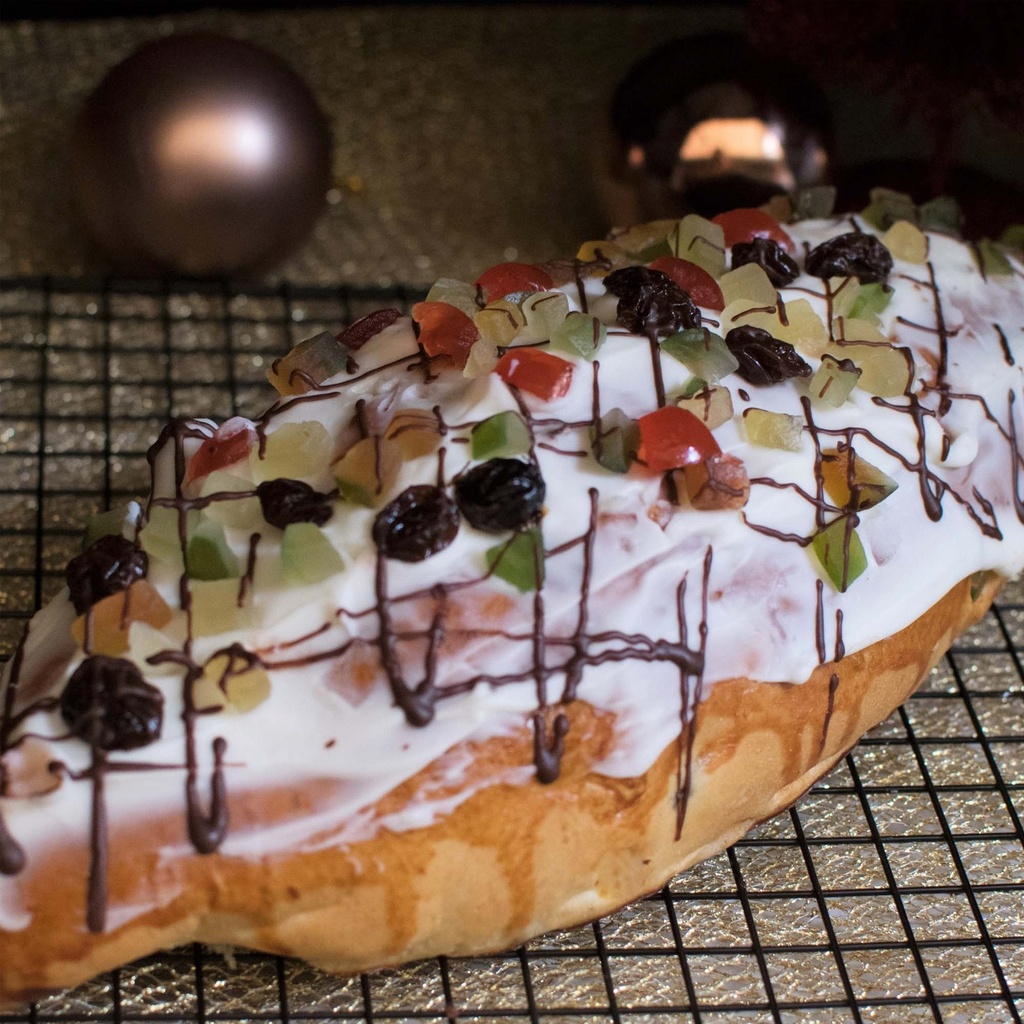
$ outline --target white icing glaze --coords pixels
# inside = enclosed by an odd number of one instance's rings
[[[714,432],[723,450],[741,457],[751,478],[769,477],[792,488],[754,485],[744,512],[678,510],[658,524],[660,477],[636,467],[625,477],[607,473],[588,454],[586,426],[592,415],[594,373],[599,372],[601,411],[617,406],[636,418],[657,407],[648,341],[611,333],[594,365],[577,356],[571,388],[563,398],[545,403],[526,395],[547,492],[543,534],[548,555],[543,599],[547,701],[557,703],[565,682],[566,643],[576,627],[583,569],[582,537],[590,516],[590,487],[600,492],[588,608],[592,652],[625,649],[629,634],[679,641],[679,581],[687,577],[683,611],[691,648],[698,643],[704,559],[711,549],[703,686],[735,676],[801,682],[819,662],[815,632],[817,581],[825,578],[807,548],[755,532],[743,520],[804,538],[815,531],[814,507],[796,489],[815,494],[814,445],[808,430],[797,453],[756,447],[746,441],[740,413],[749,406],[801,416],[801,383],[758,388],[729,376],[736,416]],[[279,566],[280,531],[265,526],[258,548],[254,587],[257,628],[194,640],[192,655],[198,664],[236,640],[262,656],[272,679],[271,697],[250,713],[199,716],[195,731],[201,779],[209,778],[213,739],[225,738],[227,793],[335,779],[330,805],[272,828],[232,829],[221,849],[242,856],[355,842],[383,828],[421,828],[472,796],[472,784],[454,796],[427,788],[404,809],[377,820],[365,808],[455,747],[520,729],[539,703],[533,668],[534,599],[495,579],[450,592],[448,637],[435,683],[442,688],[481,676],[523,673],[523,681],[494,687],[485,681],[438,702],[435,720],[423,729],[408,725],[380,671],[367,689],[322,655],[354,640],[369,661],[376,661],[375,552],[370,533],[375,511],[345,505],[323,529],[346,562],[346,571],[312,587],[283,586]],[[1008,394],[1014,394],[1017,438],[1024,438],[1024,305],[1020,272],[982,284],[967,247],[948,238],[929,236],[949,345],[948,392],[984,396],[988,404],[960,397],[940,417],[926,416],[924,448],[930,470],[980,511],[975,489],[990,502],[1003,539],[987,538],[949,493],[936,523],[926,515],[917,477],[903,465],[918,458],[919,434],[904,397],[882,405],[858,389],[840,409],[813,409],[815,427],[828,432],[860,424],[872,433],[854,441],[859,455],[899,481],[897,492],[859,518],[869,567],[844,595],[823,585],[824,644],[831,659],[840,610],[846,652],[862,648],[909,624],[959,580],[985,568],[1014,576],[1024,564],[1024,526],[1014,511]],[[498,411],[518,409],[516,398],[496,374],[470,380],[450,371],[425,385],[411,328],[405,320],[360,350],[353,379],[340,375],[328,401],[299,402],[269,418],[268,429],[316,418],[336,437],[348,427],[360,399],[371,422],[386,423],[395,409],[441,407],[446,424],[472,424]],[[682,694],[693,686],[673,663],[625,660],[587,666],[578,697],[616,715],[616,742],[598,771],[618,778],[644,773],[679,731]],[[463,523],[454,544],[421,563],[388,562],[387,583],[396,628],[427,628],[434,605],[427,596],[404,602],[401,595],[426,594],[434,584],[480,581],[485,551],[497,541]],[[66,778],[54,792],[30,799],[0,799],[2,819],[28,856],[65,843],[89,850],[89,785]],[[927,267],[896,263],[894,299],[882,316],[881,332],[913,350],[920,404],[936,411],[940,396],[933,391],[937,311]],[[183,769],[108,775],[107,810],[113,825],[182,806]],[[142,666],[166,699],[161,739],[128,758],[154,764],[183,765],[182,669]],[[49,660],[69,653],[70,605],[63,596],[32,621],[20,683],[27,690]],[[69,738],[57,712],[43,709],[29,716],[17,729],[50,738],[53,756],[74,773],[89,768],[88,745]],[[26,874],[0,877],[0,927],[14,931],[31,925],[19,888]],[[470,464],[466,426],[447,435],[445,473],[449,481]],[[437,458],[433,454],[405,464],[393,492],[437,477]],[[823,282],[803,274],[783,296],[806,299],[825,318]],[[790,233],[812,245],[843,230],[838,221],[797,224]],[[177,608],[178,573],[153,560],[148,577]],[[171,445],[157,460],[155,494],[174,494]],[[682,363],[663,358],[664,388],[671,398],[690,378]],[[536,784],[530,764],[483,783]],[[467,756],[463,747],[447,755],[442,779],[459,778]],[[423,643],[404,660],[410,686],[423,676]],[[132,907],[117,907],[112,924],[145,910],[156,896],[141,892]],[[598,279],[586,284],[595,309],[614,312]],[[229,539],[244,565],[249,531],[228,530]],[[182,642],[184,611],[165,631],[168,647]],[[81,651],[48,687],[55,695],[81,657]],[[183,816],[181,843],[164,851],[168,859],[189,851]],[[334,487],[328,470],[306,481],[323,491]],[[1001,326],[1016,363],[1006,361],[995,323]],[[565,287],[572,309],[581,308],[576,287]],[[213,421],[196,421],[206,435]]]

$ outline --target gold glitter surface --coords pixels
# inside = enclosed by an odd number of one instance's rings
[[[965,636],[909,703],[880,726],[796,806],[727,851],[599,923],[542,937],[507,954],[459,960],[440,959],[354,979],[336,979],[300,963],[239,951],[186,947],[152,957],[0,1019],[0,1024],[52,1021],[377,1021],[604,1024],[927,1022],[1003,1024],[1024,1013],[1024,584],[1010,584],[996,609]],[[62,569],[91,513],[140,494],[149,486],[145,451],[168,414],[258,412],[271,398],[264,370],[294,340],[402,295],[339,288],[151,286],[104,290],[77,281],[44,289],[18,286],[0,295],[0,657],[9,656],[26,617],[62,585]]]

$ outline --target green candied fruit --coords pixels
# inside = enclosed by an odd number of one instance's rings
[[[849,516],[841,516],[825,527],[813,537],[812,548],[822,567],[837,590],[843,592],[867,569],[867,558],[862,544]]]
[[[1013,275],[1012,267],[1007,257],[992,240],[986,238],[979,241],[974,248],[977,262],[984,277],[992,275],[1000,276]]]
[[[449,278],[439,278],[429,291],[425,301],[432,302],[444,302],[457,308],[472,319],[480,308],[477,302],[477,290],[474,285],[457,279]]]
[[[737,358],[727,347],[723,338],[705,328],[698,327],[685,330],[670,336],[662,343],[661,349],[685,365],[696,376],[706,383],[711,384],[715,383],[736,370],[739,365]]]
[[[834,186],[824,185],[822,186],[810,186],[797,189],[793,196],[793,216],[795,220],[819,219],[831,216],[835,206],[837,191]]]
[[[529,451],[531,443],[530,431],[519,413],[509,410],[491,416],[474,426],[471,433],[471,455],[473,459],[486,459],[515,456]]]
[[[894,291],[892,287],[880,282],[861,284],[847,315],[851,319],[865,319],[877,323],[879,314],[885,310],[891,301]]]
[[[177,508],[155,505],[149,510],[149,517],[139,534],[140,544],[151,560],[167,564],[179,571],[183,568],[182,547],[179,529],[179,513]],[[200,512],[190,509],[186,514],[186,539],[192,535],[200,519]]]
[[[323,331],[299,343],[273,365],[270,380],[282,395],[303,393],[345,370],[350,352],[328,331]]]
[[[542,532],[538,526],[517,534],[509,541],[490,548],[484,553],[488,568],[497,577],[511,584],[521,591],[526,592],[538,589],[544,583],[544,553]]]
[[[82,546],[83,550],[103,536],[119,536],[123,534],[123,528],[125,520],[125,511],[120,509],[111,509],[91,517],[86,526],[82,540]]]
[[[640,437],[639,424],[618,408],[613,408],[603,415],[596,426],[590,429],[592,448],[596,460],[603,468],[616,473],[627,473],[634,461],[640,445]]]
[[[223,528],[220,524],[209,519],[205,519],[197,525],[188,542],[185,561],[187,574],[194,579],[205,580],[215,580],[239,577],[238,560],[227,542]]]
[[[572,312],[553,331],[550,339],[553,346],[574,351],[587,359],[593,359],[599,349],[607,337],[607,329],[597,318],[581,312]]]
[[[825,353],[820,364],[808,384],[808,392],[813,403],[825,407],[837,408],[844,404],[859,381],[862,372],[851,360],[841,360]]]
[[[861,216],[879,230],[886,231],[897,221],[904,220],[916,224],[919,218],[918,209],[912,198],[904,193],[881,187],[872,189],[869,194],[870,204],[861,211]]]
[[[922,230],[932,230],[950,233],[957,236],[961,233],[962,212],[958,203],[952,196],[939,196],[919,206],[919,225]]]
[[[723,226],[714,223],[696,214],[687,214],[668,235],[672,255],[689,261],[699,266],[716,279],[721,277],[725,270],[725,239]]]
[[[289,583],[302,584],[314,584],[342,571],[345,566],[341,556],[321,529],[313,523],[290,523],[284,530],[281,545],[281,562],[284,579]]]
[[[522,301],[522,310],[527,324],[519,336],[519,340],[524,343],[542,342],[551,339],[553,333],[569,314],[569,308],[567,296],[561,292],[546,291],[527,294]]]

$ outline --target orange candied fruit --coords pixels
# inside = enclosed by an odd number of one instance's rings
[[[520,347],[507,351],[498,362],[495,371],[509,385],[534,395],[544,401],[563,397],[568,391],[572,381],[573,365],[565,359],[534,348]]]
[[[157,629],[166,626],[173,616],[172,610],[153,586],[145,580],[138,580],[125,590],[108,596],[95,604],[84,614],[78,617],[72,625],[72,635],[80,647],[85,647],[87,619],[91,617],[91,636],[90,653],[114,656],[126,652],[129,647],[129,627],[134,622],[143,622]]]
[[[720,447],[707,427],[695,414],[676,406],[666,406],[639,418],[640,442],[638,457],[651,471],[662,472],[683,467],[701,462],[710,456],[720,454]]]
[[[553,287],[553,279],[545,270],[532,264],[512,262],[506,262],[490,268],[482,273],[474,283],[481,292],[486,303],[503,298],[507,295],[519,292],[528,292],[547,291]]]
[[[415,303],[412,309],[412,317],[419,326],[419,342],[429,356],[450,356],[460,368],[465,366],[470,350],[479,337],[479,332],[472,320],[465,312],[445,302],[424,302]]]
[[[713,216],[712,222],[723,228],[725,246],[730,249],[734,244],[750,242],[759,237],[767,238],[776,242],[791,255],[796,255],[796,248],[790,236],[772,216],[757,208],[739,208]]]

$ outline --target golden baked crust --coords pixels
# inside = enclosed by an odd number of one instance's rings
[[[110,903],[129,905],[154,888],[180,894],[130,922],[100,934],[87,932],[79,912],[88,864],[81,848],[66,847],[34,859],[27,885],[34,926],[28,933],[0,932],[0,993],[6,1006],[66,987],[149,952],[193,940],[231,943],[305,959],[331,972],[350,973],[441,953],[455,955],[507,948],[533,935],[594,918],[662,885],[671,875],[720,850],[797,799],[870,729],[907,698],[960,632],[983,614],[1001,585],[992,574],[981,588],[965,579],[913,624],[877,644],[818,668],[802,686],[735,679],[715,684],[697,709],[691,737],[667,748],[642,778],[615,780],[589,770],[606,751],[611,731],[607,716],[579,700],[568,708],[574,737],[558,780],[548,786],[487,785],[428,828],[380,832],[370,839],[294,855],[247,859],[217,853],[200,857],[182,847],[177,858],[159,851],[181,841],[178,817],[137,822],[132,832],[111,836]],[[281,791],[233,794],[233,828],[299,813],[331,795],[328,783],[299,792]],[[530,760],[531,736],[523,734],[475,745],[471,771],[485,779],[502,766]],[[426,783],[445,777],[443,762],[459,752],[451,751],[379,802],[374,813],[393,811]],[[688,792],[678,800],[681,777]]]

